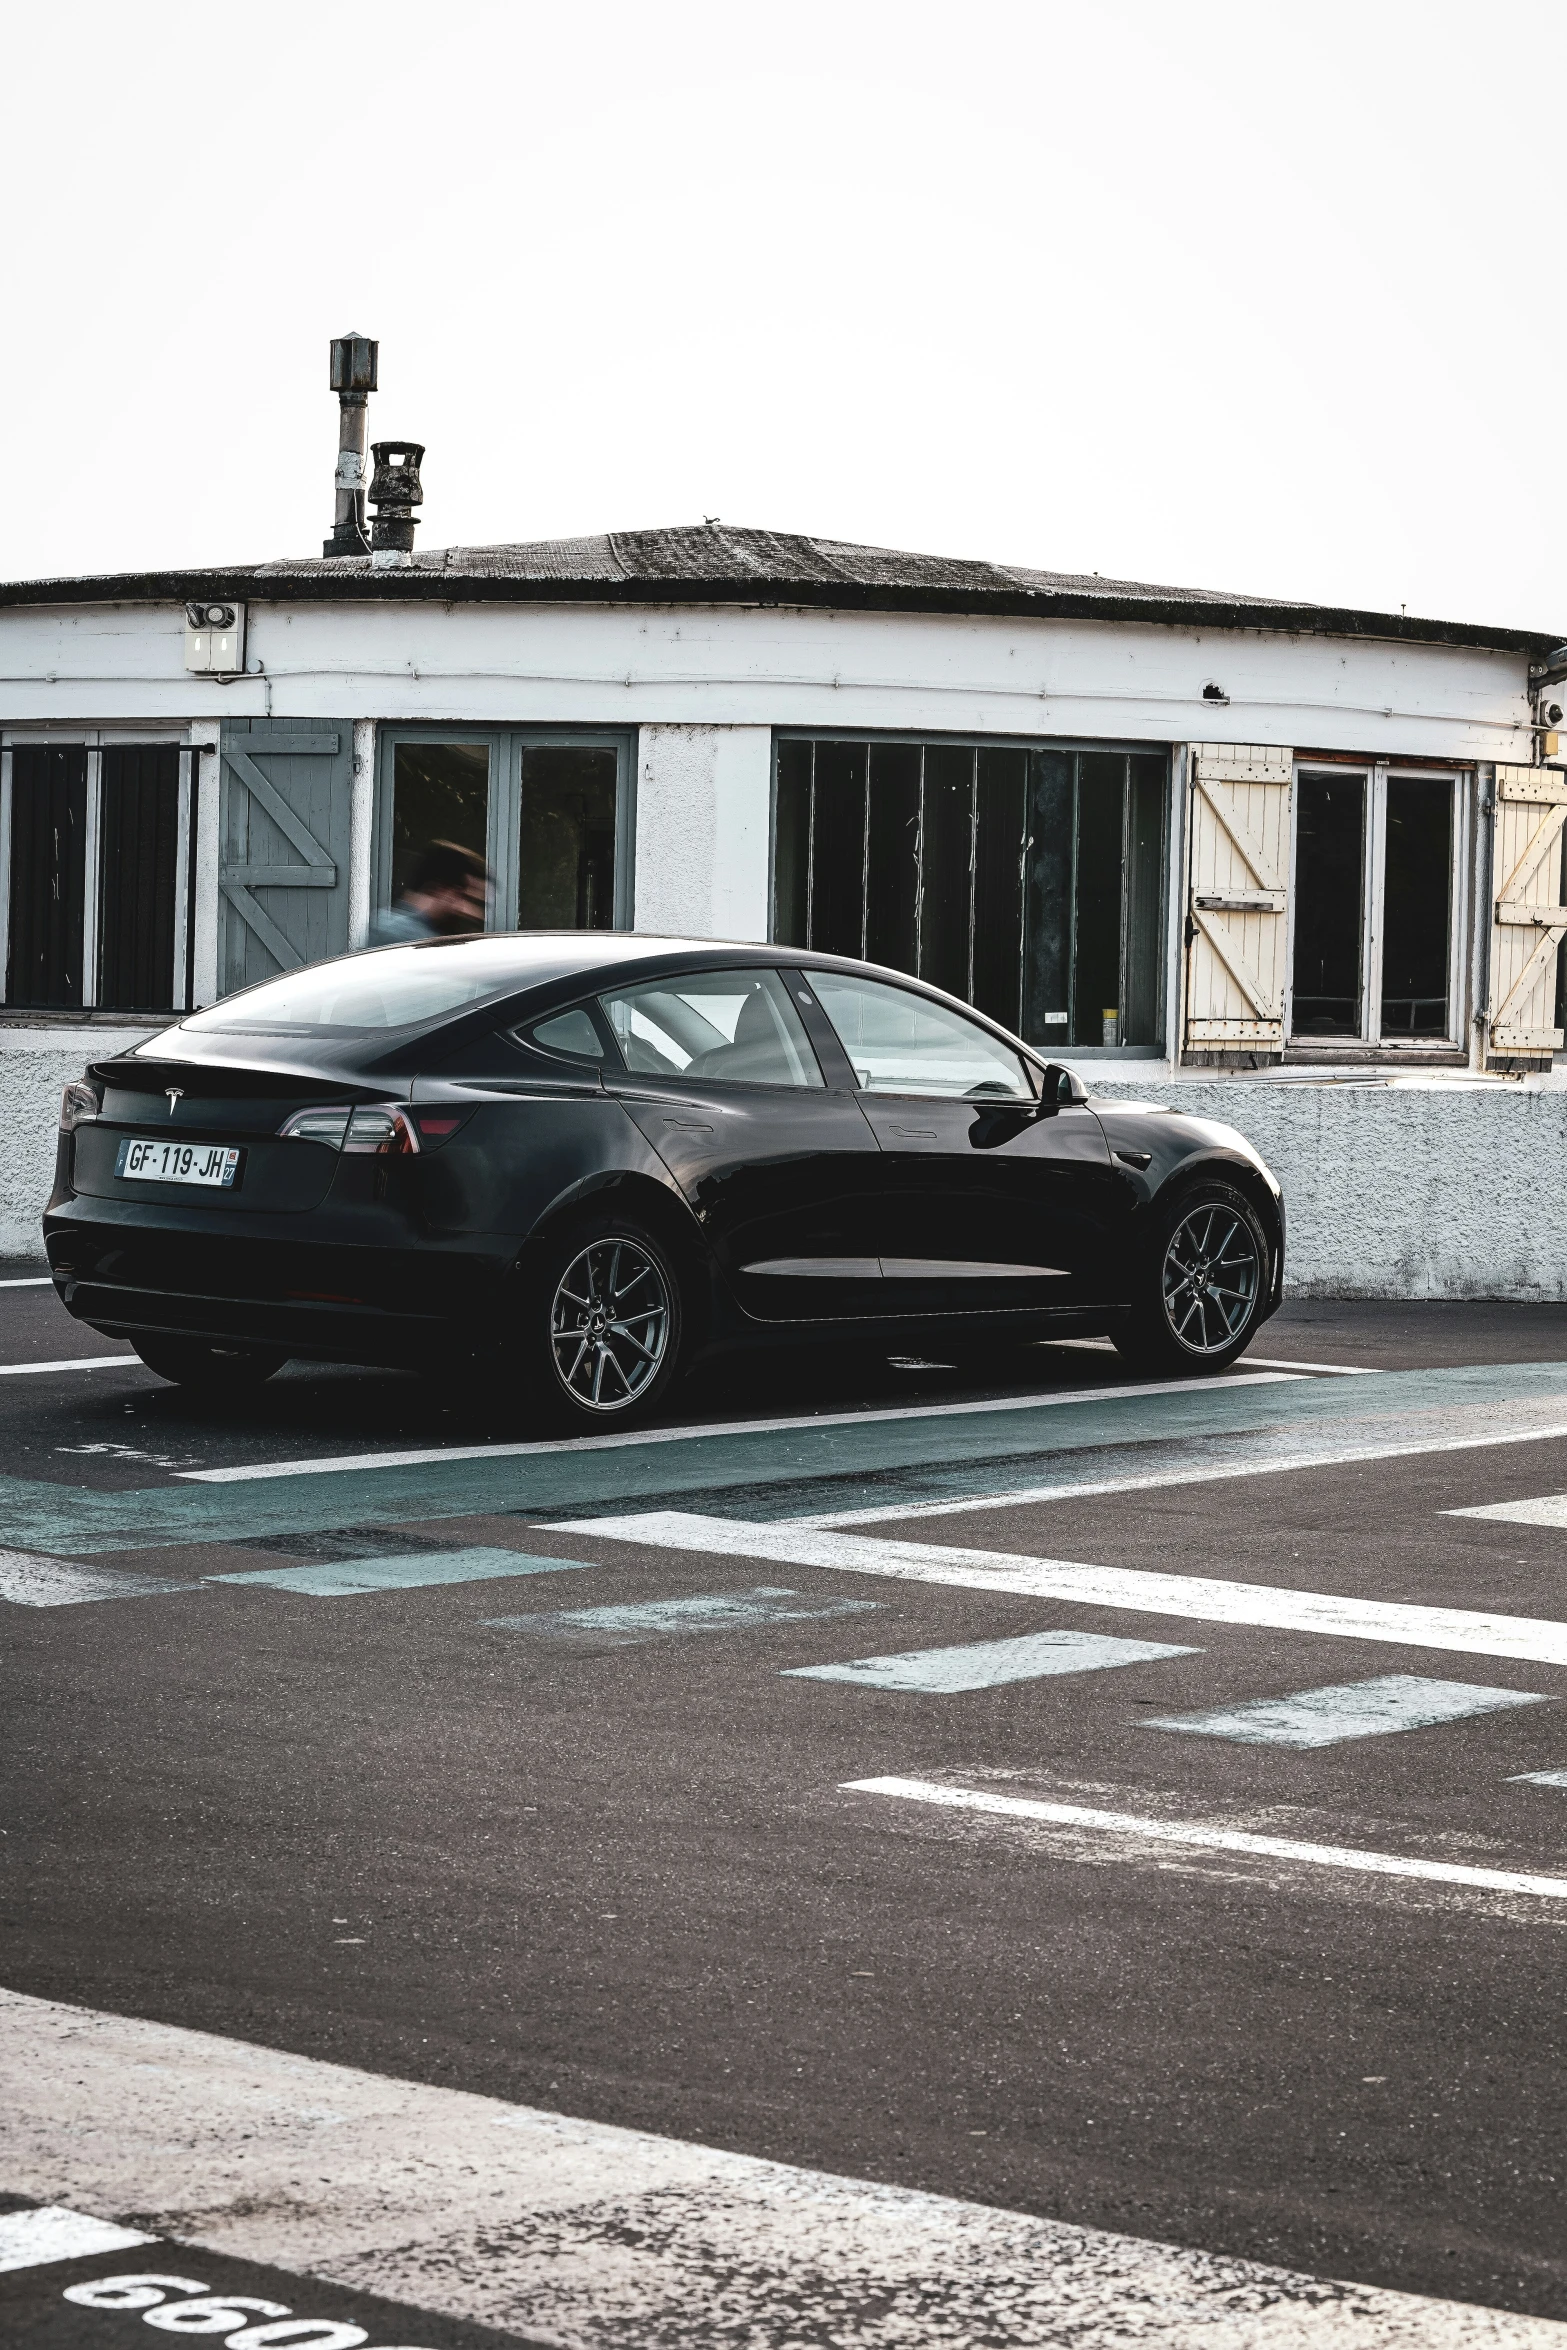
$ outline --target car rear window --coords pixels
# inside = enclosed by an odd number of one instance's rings
[[[509,940],[465,939],[383,949],[290,973],[258,985],[191,1016],[179,1025],[188,1030],[386,1029],[419,1024],[470,1005],[518,990],[531,976]]]

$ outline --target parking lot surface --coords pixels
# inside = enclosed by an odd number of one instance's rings
[[[810,1353],[712,1378],[646,1434],[541,1443],[499,1394],[296,1364],[243,1402],[192,1398],[66,1317],[32,1267],[0,1267],[0,1583],[6,1800],[0,2300],[17,2338],[70,2350],[176,2323],[182,2298],[241,2295],[240,2327],[318,2320],[298,2350],[482,2344],[1567,2343],[1562,1980],[1567,1924],[1567,1308],[1292,1303],[1222,1379],[1148,1383],[1095,1343],[1007,1350],[977,1364]]]

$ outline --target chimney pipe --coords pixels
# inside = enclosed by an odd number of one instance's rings
[[[339,449],[335,479],[335,512],[333,534],[324,542],[323,553],[326,557],[363,556],[370,551],[365,512],[365,460],[368,395],[377,388],[378,342],[352,332],[331,342],[330,385],[340,400]]]
[[[399,441],[384,441],[372,445],[375,468],[369,495],[376,510],[371,533],[372,564],[377,568],[411,567],[414,533],[420,518],[413,510],[424,501],[419,469],[426,445]]]

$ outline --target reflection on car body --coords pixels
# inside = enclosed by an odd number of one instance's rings
[[[1234,1131],[1149,1105],[1092,1100],[1076,1077],[939,991],[890,971],[808,952],[598,932],[435,939],[303,969],[245,991],[94,1067],[66,1090],[45,1245],[65,1304],[173,1380],[243,1387],[293,1357],[389,1364],[489,1363],[550,1417],[589,1426],[646,1415],[701,1357],[837,1332],[903,1348],[1104,1332],[1147,1367],[1217,1368],[1235,1358],[1280,1298],[1284,1225],[1278,1184]],[[224,1187],[179,1180],[180,1152],[160,1155],[168,1180],[127,1176],[128,1146],[153,1137],[233,1168]]]

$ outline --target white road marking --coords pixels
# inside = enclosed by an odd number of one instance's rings
[[[234,1466],[181,1472],[187,1481],[221,1483],[432,1464],[442,1462],[595,1451],[738,1436],[1041,1409],[1090,1401],[1133,1399],[1283,1383],[1294,1374],[1262,1372],[1132,1384],[1106,1384],[1092,1388],[926,1405],[899,1405],[887,1408],[669,1427],[556,1440],[545,1439],[462,1446],[451,1445]]]
[[[1197,1440],[1201,1461],[1082,1482],[1060,1481],[986,1491],[975,1489],[960,1497],[921,1501],[887,1500],[857,1509],[804,1515],[790,1522],[804,1526],[838,1527],[971,1513],[978,1511],[1230,1480],[1382,1460],[1406,1458],[1567,1438],[1567,1420],[1553,1419],[1536,1426],[1508,1427],[1461,1436],[1399,1438],[1359,1443],[1350,1438],[1323,1445],[1314,1430],[1269,1430],[1264,1445],[1255,1437],[1241,1438],[1225,1450],[1211,1439]],[[1562,1398],[1549,1399],[1559,1409]]]
[[[53,1276],[36,1276],[38,1277],[8,1278],[0,1280],[0,1289],[11,1289],[34,1286],[44,1286],[53,1287]]]
[[[880,1603],[860,1600],[810,1600],[781,1587],[757,1587],[748,1592],[729,1592],[655,1601],[486,1619],[487,1627],[606,1646],[636,1645],[660,1638],[753,1629],[779,1623],[835,1618],[875,1610]]]
[[[1386,1735],[1445,1724],[1479,1714],[1555,1701],[1542,1694],[1404,1675],[1388,1675],[1360,1682],[1325,1686],[1283,1696],[1177,1716],[1150,1717],[1140,1726],[1225,1739],[1239,1743],[1276,1745],[1296,1749],[1316,1749],[1369,1736]]]
[[[1433,1861],[1354,1848],[1319,1845],[1229,1829],[1215,1823],[1181,1822],[1076,1805],[1030,1799],[912,1779],[889,1777],[844,1783],[844,1791],[872,1793],[939,1806],[1153,1842],[1507,1893],[1567,1900],[1567,1879]]]
[[[74,1358],[59,1360],[0,1364],[0,1375],[29,1375],[96,1370],[108,1367],[143,1367],[133,1351],[110,1356],[93,1358]]]
[[[1440,1513],[1461,1517],[1554,1527],[1567,1527],[1567,1494],[1559,1493],[1510,1502],[1450,1509]]]
[[[0,2273],[10,2273],[44,2265],[75,2260],[156,2242],[155,2236],[111,2223],[55,2203],[36,2208],[0,2215]]]
[[[1567,1787],[1567,1768],[1546,1770],[1513,1775],[1508,1783],[1523,1783],[1550,1786]]]
[[[1356,1366],[1333,1363],[1309,1362],[1279,1358],[1260,1358],[1248,1354],[1244,1359],[1246,1365],[1259,1369],[1289,1370],[1323,1376],[1353,1376],[1378,1375],[1379,1366]]]
[[[1286,1630],[1550,1664],[1567,1664],[1567,1623],[1173,1574],[1101,1566],[979,1549],[864,1536],[798,1523],[758,1523],[676,1512],[652,1512],[558,1523],[554,1530],[641,1545],[1072,1602],[1088,1606]]]
[[[413,1551],[396,1555],[349,1560],[306,1561],[269,1568],[227,1572],[202,1578],[207,1582],[280,1589],[314,1597],[355,1596],[390,1590],[409,1590],[484,1580],[581,1570],[588,1562],[539,1556],[495,1547],[473,1547],[448,1551]]]
[[[1005,2339],[1011,2350],[1118,2350],[1153,2327],[1166,2350],[1563,2350],[1567,2327],[1474,2306],[1338,2283],[1237,2259],[793,2166],[255,2047],[230,2039],[0,1992],[0,2053],[9,2183],[16,2191],[159,2217],[209,2251],[302,2273],[569,2350],[674,2350],[710,2333],[763,2350],[829,2340],[848,2350],[928,2350],[931,2343]]]
[[[1069,1675],[1202,1652],[1188,1647],[1126,1640],[1062,1629],[1010,1638],[858,1659],[843,1663],[788,1669],[780,1676],[846,1682],[888,1690],[948,1694],[985,1689],[1042,1677]]]
[[[188,1590],[197,1586],[168,1577],[118,1571],[51,1556],[0,1550],[0,1601],[31,1607],[51,1607]]]

